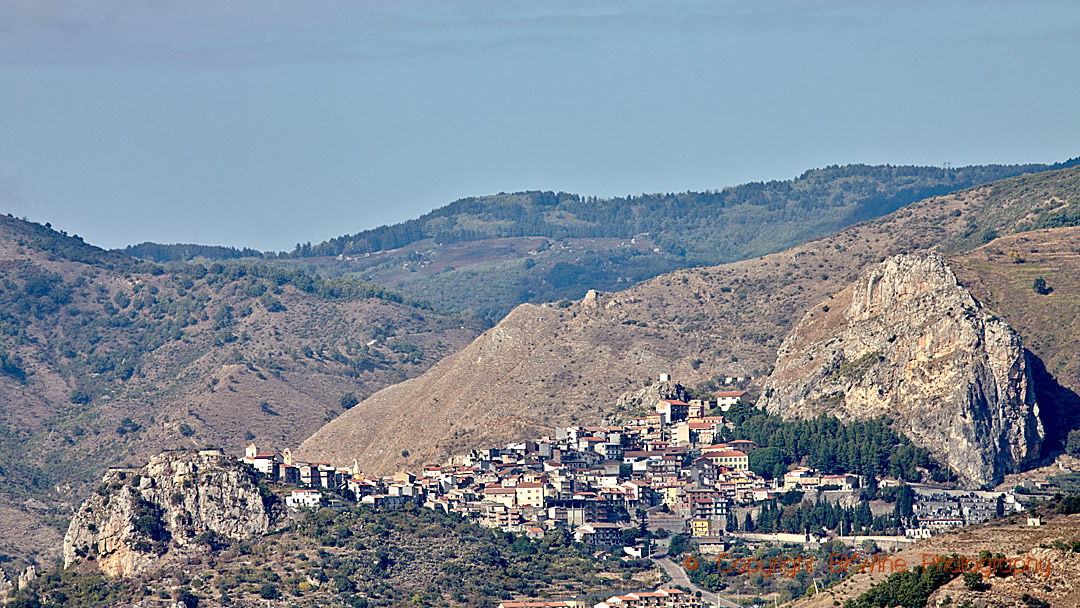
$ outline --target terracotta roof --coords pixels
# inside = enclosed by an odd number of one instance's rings
[[[738,458],[747,457],[747,455],[743,452],[735,450],[727,450],[723,451],[711,451],[706,453],[706,456],[710,458],[723,457],[734,457]]]

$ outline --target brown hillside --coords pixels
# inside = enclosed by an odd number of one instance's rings
[[[417,375],[476,336],[452,318],[404,302],[376,289],[349,292],[314,289],[298,275],[273,277],[214,268],[138,264],[124,256],[105,252],[41,226],[3,216],[0,220],[0,430],[0,502],[4,502],[1,554],[48,559],[60,548],[55,539],[71,511],[100,478],[105,467],[139,461],[163,449],[215,444],[237,454],[251,439],[270,449],[295,444],[341,412],[341,395],[351,391],[361,399],[383,387]]]
[[[929,598],[928,606],[945,606],[945,596],[951,597],[951,605],[959,606],[970,600],[976,605],[996,608],[1031,605],[1020,600],[1025,594],[1047,601],[1055,608],[1070,608],[1080,605],[1080,589],[1075,585],[1080,573],[1080,553],[1050,548],[1058,541],[1071,545],[1080,533],[1080,514],[1061,515],[1045,507],[1039,511],[1043,518],[1041,527],[1026,526],[1028,512],[935,536],[888,556],[884,572],[857,572],[826,590],[807,598],[798,599],[784,605],[793,608],[830,608],[841,605],[848,599],[854,599],[874,585],[882,582],[889,576],[888,567],[899,559],[903,560],[908,570],[922,564],[925,554],[927,562],[932,562],[934,555],[955,554],[977,559],[981,551],[989,551],[1012,559],[1017,557],[1037,559],[1044,567],[1049,559],[1049,575],[1044,576],[1045,570],[1035,574],[1033,564],[1028,571],[1004,577],[989,576],[986,588],[978,591],[967,591],[960,576],[945,585]]]
[[[1061,205],[1080,179],[1080,170],[1075,168],[1009,180],[915,203],[886,217],[858,225],[780,253],[726,265],[670,273],[615,294],[591,295],[567,308],[522,305],[465,349],[414,380],[383,390],[323,428],[300,446],[302,456],[350,464],[355,457],[364,469],[375,473],[437,460],[461,450],[549,431],[551,425],[596,419],[609,412],[617,397],[629,388],[645,384],[663,372],[673,372],[685,384],[702,383],[734,371],[768,370],[780,341],[809,308],[846,286],[866,264],[879,262],[887,256],[942,245],[960,249],[975,233],[1005,233]]]

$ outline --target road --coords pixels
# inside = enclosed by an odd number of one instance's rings
[[[738,605],[728,600],[719,597],[715,594],[699,587],[693,584],[688,577],[686,573],[680,565],[673,562],[667,557],[660,558],[652,558],[654,562],[662,568],[671,578],[674,585],[685,587],[690,589],[695,592],[701,591],[702,600],[711,605],[718,605],[728,608],[738,608]]]

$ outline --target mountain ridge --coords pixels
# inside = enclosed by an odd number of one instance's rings
[[[460,199],[410,220],[338,237],[316,244],[298,244],[292,252],[257,254],[329,276],[357,276],[431,301],[444,310],[470,311],[494,323],[518,304],[581,298],[588,289],[616,290],[679,268],[726,263],[779,251],[861,221],[878,217],[925,198],[1016,175],[1070,167],[1080,158],[1050,165],[988,165],[953,168],[854,164],[811,169],[792,179],[750,183],[702,192],[660,193],[604,198],[549,191],[525,191]],[[144,243],[123,251],[158,261],[197,257],[232,259],[259,252],[232,248]]]
[[[806,311],[850,284],[861,268],[895,254],[937,248],[964,250],[992,231],[1005,234],[1017,228],[1017,217],[1037,220],[1066,206],[1079,205],[1080,169],[1070,168],[1044,174],[1028,175],[914,203],[883,218],[857,224],[832,235],[774,254],[717,267],[675,271],[614,294],[592,292],[580,301],[564,305],[522,306],[463,350],[407,384],[384,389],[307,439],[299,450],[305,457],[350,463],[356,457],[364,469],[382,473],[446,457],[450,450],[514,438],[498,429],[530,429],[603,415],[626,388],[648,384],[662,373],[672,373],[681,383],[716,389],[715,379],[735,370],[761,374],[772,365],[779,342]],[[425,440],[439,448],[417,454],[413,445],[360,422],[369,411],[405,437],[421,435],[413,430],[425,427]],[[647,338],[648,349],[621,348],[616,354],[602,352],[594,359],[571,355],[595,349],[598,337],[630,345]],[[484,354],[515,337],[518,350],[514,362],[484,364]],[[453,412],[459,424],[431,436],[429,427],[443,412]],[[349,442],[367,446],[381,440],[376,452],[348,448]],[[398,403],[409,403],[408,412],[394,412]],[[611,369],[635,370],[612,378]],[[561,382],[559,374],[571,374],[572,382]],[[1012,208],[1016,215],[994,212]],[[405,449],[412,457],[398,456]]]

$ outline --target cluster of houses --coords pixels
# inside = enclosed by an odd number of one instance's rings
[[[293,460],[290,451],[261,453],[253,443],[242,458],[268,478],[301,487],[285,499],[289,507],[311,507],[326,503],[329,497],[343,495],[378,509],[399,509],[410,503],[476,519],[479,524],[538,538],[557,527],[572,532],[576,540],[599,546],[621,546],[623,530],[644,517],[649,528],[691,533],[703,541],[721,538],[730,508],[773,498],[786,491],[827,487],[850,490],[860,483],[856,475],[818,475],[810,469],[796,469],[780,480],[767,480],[750,471],[748,454],[758,447],[748,440],[720,441],[722,429],[728,424],[722,413],[747,396],[743,391],[720,392],[716,401],[660,399],[652,412],[617,426],[557,426],[553,437],[517,442],[455,456],[442,465],[428,465],[416,474],[407,471],[381,478],[365,477],[354,463],[352,467]]]
[[[1013,493],[915,488],[916,500],[913,504],[913,515],[911,524],[905,531],[905,535],[910,538],[924,538],[956,528],[982,523],[996,517],[999,497],[1005,514],[1023,511],[1024,506]]]
[[[734,508],[772,499],[790,491],[834,490],[854,492],[863,484],[855,474],[823,475],[806,467],[788,471],[782,479],[766,480],[749,469],[749,454],[759,446],[748,440],[722,441],[722,431],[728,423],[722,414],[747,396],[743,390],[718,393],[716,401],[660,399],[650,413],[617,426],[557,426],[553,437],[518,442],[455,456],[442,465],[427,465],[419,473],[401,472],[389,477],[365,477],[355,464],[344,468],[325,463],[295,461],[289,451],[261,453],[253,443],[241,458],[270,479],[298,486],[285,500],[289,507],[313,507],[342,501],[341,495],[377,509],[399,509],[411,504],[466,516],[485,526],[538,538],[555,529],[568,530],[578,541],[611,548],[625,545],[624,530],[645,522],[649,530],[690,533],[704,550],[723,550],[723,535]],[[922,537],[959,526],[977,523],[995,516],[996,498],[971,494],[961,497],[918,494],[910,537]],[[1007,499],[1010,509],[1023,509],[1010,494]]]

